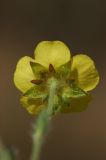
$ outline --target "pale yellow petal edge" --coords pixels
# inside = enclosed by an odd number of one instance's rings
[[[17,62],[16,69],[14,73],[14,83],[17,88],[22,92],[24,93],[29,89],[35,85],[30,82],[30,81],[34,79],[35,79],[35,77],[30,66],[30,61],[35,62],[33,61],[35,60],[30,57],[26,56],[24,57],[23,57]]]
[[[98,85],[100,77],[99,76],[98,72],[96,68],[93,60],[88,56],[84,54],[79,54],[74,56],[73,55],[72,61],[72,65],[71,67],[72,73],[76,73],[74,72],[78,73],[76,75],[74,74],[75,79],[76,77],[76,82],[80,88],[81,88],[85,91],[89,91],[93,89]]]

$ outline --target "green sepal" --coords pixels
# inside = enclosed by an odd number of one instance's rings
[[[25,107],[28,111],[29,112],[32,114],[38,114],[42,109],[47,107],[48,99],[49,96],[48,93],[47,89],[46,91],[39,86],[35,86],[29,90],[22,96],[21,95],[20,101],[23,107]],[[54,97],[53,103],[54,103],[53,107],[53,111],[52,115],[54,115],[58,113],[59,111],[60,113],[60,100],[58,96],[56,94]]]
[[[33,99],[32,97],[32,99],[28,97],[24,96],[23,95],[20,99],[20,101],[23,107],[26,108],[27,111],[31,114],[36,115],[42,111],[45,107],[45,100],[44,102],[40,99]]]
[[[68,62],[64,64],[58,68],[57,69],[57,73],[64,77],[68,78],[69,76],[70,78],[71,68],[71,61]]]
[[[63,113],[67,113],[70,112],[68,113],[73,112],[81,112],[85,110],[88,106],[89,102],[93,99],[92,98],[90,94],[80,97],[76,98],[70,98],[70,101],[67,103],[63,103],[62,107],[61,108],[61,112]]]
[[[67,98],[65,99],[70,98],[76,98],[84,96],[88,94],[88,93],[84,91],[80,88],[71,80],[69,80],[68,84],[69,84],[66,88],[65,86],[62,92],[62,96],[64,99]]]
[[[39,98],[44,96],[45,97],[47,95],[47,91],[42,86],[36,85],[27,91],[27,92],[24,93],[24,96],[30,97],[29,98]],[[45,95],[45,96],[44,96]]]
[[[44,107],[46,102],[46,100],[48,96],[48,92],[44,90],[39,86],[35,86],[33,87],[29,90],[22,96],[21,95],[20,101],[23,106],[32,114],[36,114],[42,110],[42,107]]]
[[[38,86],[35,86],[33,87],[24,94],[25,97],[28,97],[28,103],[29,105],[36,104],[36,105],[39,104],[43,103],[43,101],[45,101],[48,95],[48,93],[44,90],[40,88],[42,87]]]
[[[64,88],[62,92],[61,98],[62,100],[62,105],[61,112],[80,112],[86,109],[88,105],[88,104],[91,100],[91,98],[92,100],[91,95],[84,91],[80,88],[73,82],[70,82],[69,80],[70,85],[69,86]]]
[[[38,63],[32,62],[30,62],[30,65],[34,74],[36,78],[44,78],[42,77],[46,75],[44,74],[48,71],[47,70],[45,67]]]

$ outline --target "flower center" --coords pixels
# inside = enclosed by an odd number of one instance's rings
[[[55,69],[52,64],[49,65],[48,70],[46,69],[42,66],[38,64],[32,62],[31,64],[32,70],[35,75],[36,79],[31,80],[31,83],[35,84],[34,87],[33,87],[24,94],[24,97],[27,97],[27,103],[28,107],[27,109],[32,113],[34,113],[36,109],[37,106],[38,110],[39,111],[40,111],[42,107],[47,107],[48,98],[49,98],[50,85],[53,80],[56,81],[57,85],[56,86],[56,90],[53,102],[53,114],[55,114],[65,107],[66,108],[70,108],[70,106],[72,98],[76,98],[87,95],[76,85],[76,81],[75,76],[71,75],[70,62],[69,62],[66,64]]]

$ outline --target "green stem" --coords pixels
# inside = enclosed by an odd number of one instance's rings
[[[47,132],[49,128],[49,123],[50,125],[51,118],[53,111],[54,101],[54,97],[56,93],[57,83],[57,82],[54,78],[52,79],[51,80],[49,86],[50,90],[49,88],[49,94],[48,105],[46,109],[41,112],[37,120],[36,124],[36,128],[34,129],[33,136],[33,146],[32,151],[31,160],[39,160],[40,156],[40,154],[42,146],[44,139],[44,137]]]
[[[16,159],[15,156],[15,151],[10,147],[4,146],[0,141],[0,160],[15,160]]]

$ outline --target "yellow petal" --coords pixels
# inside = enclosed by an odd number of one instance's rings
[[[94,89],[98,83],[99,81],[99,76],[94,63],[92,59],[86,55],[80,54],[75,56],[74,56],[72,60],[72,64],[71,68],[72,72],[72,79],[76,79],[75,80],[78,86],[84,90],[84,91],[88,91]]]
[[[21,103],[23,107],[27,109],[27,110],[30,114],[35,115],[39,114],[45,107],[45,104],[37,102],[39,103],[37,105],[36,102],[33,102],[36,100],[31,100],[33,101],[29,100],[29,98],[25,96],[22,96],[20,100]]]
[[[68,107],[67,105],[62,107],[61,110],[62,113],[79,112],[83,112],[82,111],[86,110],[86,108],[87,108],[89,103],[92,99],[91,95],[87,94],[89,95],[81,96],[83,97],[74,98],[70,98],[70,102]]]
[[[17,88],[24,93],[25,92],[29,89],[35,85],[30,82],[30,81],[34,79],[35,79],[35,77],[33,73],[30,65],[30,61],[35,61],[31,58],[26,56],[24,57],[23,57],[18,61],[14,75],[14,82]]]
[[[62,42],[58,41],[42,41],[44,42],[40,42],[36,48],[35,51],[35,58],[36,62],[41,64],[42,65],[47,68],[48,68],[50,63],[51,64],[53,65],[55,69],[60,66],[64,64],[70,60],[70,56],[71,56],[69,48]]]

